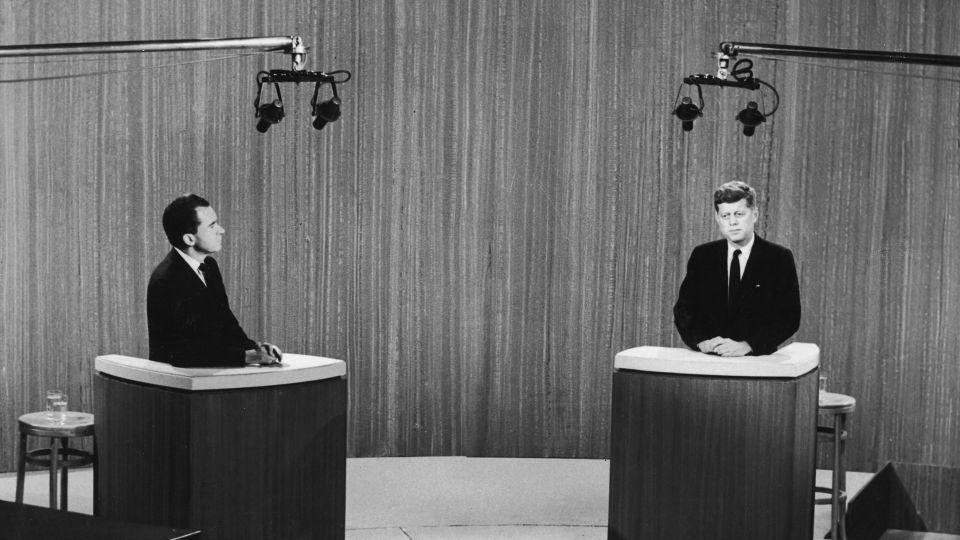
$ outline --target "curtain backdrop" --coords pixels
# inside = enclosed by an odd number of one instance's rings
[[[945,69],[845,62],[755,58],[754,73],[780,90],[780,110],[747,139],[733,118],[756,93],[706,87],[704,116],[688,134],[670,114],[683,75],[716,71],[711,53],[725,40],[959,55],[960,4],[944,1],[722,0],[718,2],[435,0],[245,2],[51,1],[0,0],[0,44],[301,34],[309,47],[308,70],[350,69],[355,78],[340,88],[344,117],[317,133],[310,125],[311,85],[283,87],[287,118],[264,135],[254,131],[253,103],[257,70],[291,67],[284,55],[228,51],[1,60],[0,231],[0,470],[13,470],[17,415],[42,408],[45,388],[64,388],[72,409],[92,410],[93,357],[107,353],[147,356],[145,292],[149,274],[168,249],[159,221],[163,207],[178,194],[196,192],[211,200],[227,231],[220,263],[234,310],[248,333],[292,351],[344,359],[348,363],[350,455],[427,455],[607,457],[612,359],[619,350],[641,345],[679,346],[671,310],[690,250],[717,236],[709,193],[724,180],[746,180],[761,192],[759,234],[794,250],[802,285],[803,321],[795,340],[819,343],[829,388],[856,397],[848,467],[868,471],[884,460],[960,468],[960,339],[960,210],[960,71]],[[772,93],[762,93],[761,108],[772,106]]]

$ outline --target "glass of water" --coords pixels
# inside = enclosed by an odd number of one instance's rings
[[[52,389],[46,391],[46,417],[51,420],[55,419],[55,403],[60,402],[63,397],[63,391]]]
[[[53,421],[61,424],[65,423],[68,402],[67,401],[67,395],[61,391],[57,390],[48,390],[46,394],[47,398],[47,417]]]

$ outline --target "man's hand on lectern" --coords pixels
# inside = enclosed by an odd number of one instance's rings
[[[259,348],[251,349],[245,351],[245,360],[246,364],[256,366],[269,364],[273,362],[274,360],[264,353],[263,349]]]
[[[282,353],[280,349],[274,345],[266,342],[261,342],[257,344],[257,348],[245,351],[245,360],[248,365],[266,365],[279,364],[282,357]]]
[[[282,360],[282,351],[276,346],[267,342],[260,342],[258,345],[259,349],[265,353],[268,356],[273,359],[278,363]]]
[[[748,354],[752,351],[752,347],[745,341],[737,341],[727,338],[720,338],[720,342],[714,347],[714,352],[719,355],[725,357],[744,356]]]
[[[717,337],[702,341],[698,343],[698,347],[701,352],[708,354],[716,354],[715,350],[716,346],[725,338]]]

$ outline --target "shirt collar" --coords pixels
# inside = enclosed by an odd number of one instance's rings
[[[735,244],[729,241],[727,243],[728,249],[728,253],[731,254],[736,250],[739,249],[742,257],[749,257],[749,255],[756,239],[756,234],[754,233],[751,238],[747,245],[742,247]]]
[[[185,261],[191,268],[194,272],[198,272],[199,267],[201,262],[190,256],[178,248],[174,247],[176,251]]]

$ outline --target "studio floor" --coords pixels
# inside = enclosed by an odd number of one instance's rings
[[[346,538],[352,540],[450,540],[518,538],[539,540],[606,539],[609,464],[608,460],[475,458],[455,457],[423,457],[419,458],[349,458],[347,465]],[[92,514],[92,470],[82,469],[70,473],[69,504],[72,511]],[[46,472],[28,472],[25,491],[25,503],[44,506],[48,504]],[[829,529],[829,506],[816,506],[813,539],[822,539]],[[0,499],[14,501],[16,477],[14,473],[0,474]],[[847,473],[848,489],[853,497],[867,483],[872,473]],[[818,484],[829,485],[829,471],[817,471]]]

